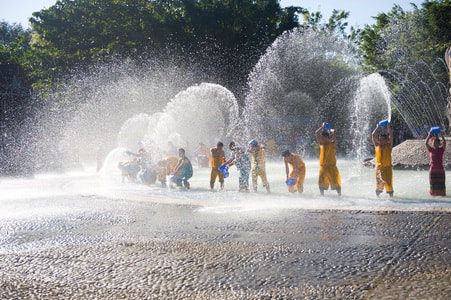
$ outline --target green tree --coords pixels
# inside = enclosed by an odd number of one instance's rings
[[[373,25],[366,25],[364,29],[360,31],[356,40],[361,50],[364,61],[364,67],[367,72],[376,72],[380,70],[392,69],[401,64],[407,65],[411,65],[417,61],[422,60],[431,63],[439,57],[443,57],[443,53],[450,43],[451,39],[451,2],[447,0],[437,1],[425,1],[420,9],[412,3],[413,11],[407,12],[402,9],[399,5],[395,5],[389,13],[380,13],[375,18],[377,22]]]
[[[433,47],[439,54],[443,52],[446,47],[450,46],[451,40],[451,0],[443,0],[441,1],[427,1],[422,4],[425,11],[425,15],[429,26],[428,26],[433,36],[435,37],[436,43]]]
[[[298,23],[297,15],[301,8],[293,7],[282,9],[277,0],[238,1],[228,0],[154,0],[60,0],[53,7],[33,13],[31,21],[33,31],[32,48],[36,55],[28,70],[40,70],[41,74],[35,74],[36,78],[56,80],[76,67],[89,64],[112,57],[128,57],[128,58],[165,56],[172,57],[184,57],[184,61],[202,64],[209,77],[216,76],[222,84],[226,84],[229,88],[246,81],[246,76],[259,57],[270,43],[285,30],[296,27]]]
[[[4,21],[0,23],[0,63],[20,63],[21,58],[24,54],[29,48],[30,34],[30,30],[26,30],[19,24],[10,24]]]
[[[301,25],[302,28],[307,29],[309,28],[317,31],[334,32],[339,34],[345,37],[349,37],[346,31],[348,24],[346,20],[349,16],[349,12],[334,9],[332,13],[327,22],[323,22],[323,16],[320,11],[314,12],[310,12],[304,8],[302,11],[303,18],[303,22]]]
[[[412,131],[419,127],[436,124],[445,127],[444,121],[445,117],[448,82],[448,71],[444,66],[443,59],[446,47],[450,44],[451,31],[449,25],[451,18],[451,4],[449,0],[427,1],[419,8],[412,4],[413,11],[406,12],[399,6],[395,5],[390,12],[376,15],[376,24],[371,26],[367,25],[358,35],[357,40],[362,54],[364,70],[369,73],[378,72],[382,74],[393,93],[392,100],[396,108]]]

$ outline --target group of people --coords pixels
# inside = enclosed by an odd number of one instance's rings
[[[265,191],[270,194],[270,186],[266,172],[265,148],[253,138],[246,147],[237,146],[234,141],[229,143],[230,156],[227,160],[224,149],[224,144],[220,142],[203,155],[208,156],[211,169],[210,176],[210,189],[214,191],[216,181],[218,181],[220,190],[224,189],[224,181],[228,174],[228,169],[235,165],[239,172],[238,185],[240,192],[250,192],[249,181],[250,176],[253,191],[257,193],[259,176]],[[315,132],[316,140],[320,147],[319,152],[319,170],[318,185],[321,196],[328,189],[334,190],[341,196],[341,179],[337,164],[336,152],[337,146],[337,138],[335,130],[327,123],[323,123]],[[384,190],[393,198],[393,175],[392,164],[393,132],[389,122],[380,122],[372,132],[371,137],[375,150],[375,165],[376,185],[375,192],[378,197]],[[429,131],[425,144],[430,154],[430,169],[429,173],[430,189],[430,195],[437,196],[446,196],[445,177],[445,172],[443,164],[443,156],[446,146],[446,141],[442,132],[438,134]],[[190,189],[189,179],[193,176],[193,168],[191,162],[187,157],[184,148],[179,148],[178,153],[179,157],[169,157],[158,162],[158,177],[164,186],[169,182],[175,182],[176,186],[185,189]],[[290,193],[302,193],[304,189],[304,183],[306,172],[305,163],[299,155],[288,150],[283,150],[282,155],[284,161],[287,187]],[[135,155],[141,162],[141,168],[138,172],[138,177],[145,176],[146,165],[148,158],[144,150],[140,151]]]
[[[211,167],[210,180],[210,186],[211,190],[214,190],[216,179],[218,179],[220,185],[220,189],[224,189],[224,179],[229,167],[235,165],[239,171],[239,192],[249,192],[249,177],[252,176],[252,186],[254,191],[257,192],[258,186],[258,178],[259,176],[267,193],[270,193],[270,186],[266,174],[266,168],[265,149],[254,139],[248,143],[248,147],[247,149],[237,146],[234,141],[229,143],[229,150],[232,152],[230,158],[226,160],[224,150],[224,146],[222,142],[218,142],[216,146],[211,149],[211,156],[210,163]]]
[[[378,197],[385,191],[392,198],[394,193],[393,184],[392,153],[394,137],[390,122],[385,120],[378,123],[371,134],[371,139],[375,149],[375,171],[376,183],[375,192]],[[228,167],[235,164],[240,172],[239,181],[239,191],[249,191],[248,184],[250,170],[252,175],[252,184],[254,191],[257,191],[257,179],[260,175],[264,187],[270,192],[269,183],[266,176],[264,148],[260,147],[256,140],[250,140],[247,151],[241,147],[237,147],[234,142],[230,143],[229,148],[232,152],[230,159],[223,163]],[[335,130],[327,123],[323,123],[315,132],[316,140],[320,147],[319,160],[320,164],[318,182],[319,191],[322,196],[327,189],[335,190],[341,196],[341,179],[337,164],[336,152],[337,146],[337,138]],[[433,196],[446,196],[445,173],[443,158],[446,146],[446,141],[442,132],[436,133],[430,131],[425,141],[426,148],[429,152],[430,160],[429,180],[430,186],[429,193]],[[282,156],[285,164],[286,184],[290,193],[302,193],[304,189],[304,183],[306,172],[305,163],[299,155],[284,149]],[[212,149],[212,170],[210,184],[211,189],[214,189],[215,180],[218,176],[221,187],[223,189],[224,180],[221,173],[216,170],[221,169],[221,164],[224,160],[223,143],[218,143],[217,147]]]
[[[210,149],[209,157],[211,170],[210,175],[210,189],[214,191],[217,180],[221,191],[224,187],[224,183],[225,179],[228,175],[228,168],[235,165],[239,172],[238,185],[239,192],[250,192],[250,187],[249,180],[251,177],[252,191],[258,192],[258,179],[260,178],[263,187],[267,193],[271,192],[269,183],[266,172],[266,159],[265,148],[254,139],[248,142],[247,148],[239,146],[233,141],[229,143],[230,156],[227,160],[224,149],[224,144],[219,141],[215,147]],[[330,188],[337,191],[338,195],[341,195],[341,183],[340,174],[336,165],[336,138],[334,130],[326,127],[326,122],[316,132],[316,139],[320,146],[320,161],[319,188],[322,195],[324,191]],[[298,154],[286,150],[281,153],[284,160],[286,173],[286,182],[289,192],[293,193],[297,192],[302,194],[304,187],[304,181],[306,172],[305,163]],[[172,169],[171,176],[177,182],[177,186],[182,186],[189,189],[189,179],[192,175],[192,171],[191,162],[186,158],[184,149],[180,149],[179,152],[180,159],[177,164],[170,167]],[[189,166],[190,171],[178,173],[181,166]]]
[[[147,185],[155,183],[156,179],[156,173],[152,166],[152,161],[150,155],[144,148],[140,148],[137,153],[126,151],[126,154],[131,156],[134,158],[126,162],[119,162],[118,167],[122,173],[122,182],[126,178],[134,182],[139,181]]]
[[[378,196],[385,190],[393,198],[393,181],[392,158],[391,154],[393,146],[393,132],[391,128],[390,123],[384,124],[381,121],[376,127],[372,133],[372,140],[375,147],[375,163],[376,177],[376,195]],[[445,169],[443,163],[443,157],[446,147],[446,140],[442,131],[433,132],[431,128],[425,140],[425,145],[429,153],[430,162],[429,175],[429,194],[432,196],[446,196],[445,173]]]

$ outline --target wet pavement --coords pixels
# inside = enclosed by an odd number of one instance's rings
[[[284,184],[283,164],[274,164],[269,171],[273,193],[243,194],[237,192],[237,172],[231,172],[224,192],[211,193],[208,187],[208,170],[196,170],[191,191],[172,190],[120,182],[120,177],[108,182],[94,174],[49,174],[30,179],[0,179],[0,299],[451,299],[451,262],[450,247],[451,201],[447,198],[430,198],[427,194],[427,172],[395,172],[397,187],[395,199],[384,195],[378,198],[373,194],[373,170],[355,172],[352,168],[343,168],[344,195],[340,198],[331,192],[320,198],[316,185],[316,164],[309,164],[304,195],[289,195]]]
[[[431,211],[292,209],[222,212],[206,210],[196,205],[163,202],[156,199],[133,201],[119,197],[108,197],[97,195],[67,195],[35,199],[37,205],[52,207],[53,214],[36,214],[26,217],[6,218],[0,219],[0,299],[449,299],[451,295],[451,277],[450,234],[451,214],[448,209]]]

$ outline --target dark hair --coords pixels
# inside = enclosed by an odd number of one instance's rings
[[[327,137],[329,138],[330,136],[329,132],[327,130],[323,130],[321,133],[322,136]]]
[[[291,152],[288,150],[284,150],[282,153],[282,157],[286,157],[290,156]]]
[[[217,145],[217,147],[223,147],[223,143],[222,142],[218,142]]]
[[[229,144],[229,147],[236,145],[235,144],[234,140],[233,142],[232,140]]]
[[[179,151],[185,154],[185,149],[181,148],[180,147]]]

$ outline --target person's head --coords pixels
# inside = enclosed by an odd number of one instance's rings
[[[321,136],[325,138],[330,138],[330,132],[328,130],[324,130],[321,132]]]
[[[232,151],[234,151],[236,147],[234,140],[233,142],[232,140],[229,144],[229,149]]]
[[[178,150],[178,152],[180,157],[184,157],[185,155],[185,149],[181,148]]]
[[[389,134],[387,133],[382,133],[380,136],[380,143],[383,144],[387,144],[389,141]]]
[[[217,144],[217,148],[219,149],[223,149],[223,145],[224,146],[222,142],[218,142]]]
[[[435,148],[439,148],[441,146],[441,142],[439,138],[437,136],[435,139],[434,137],[434,140],[433,144]]]
[[[282,153],[282,157],[287,158],[291,155],[291,152],[288,150],[284,150]]]
[[[323,130],[320,134],[320,144],[325,144],[330,143],[332,137],[331,133],[327,130]]]

